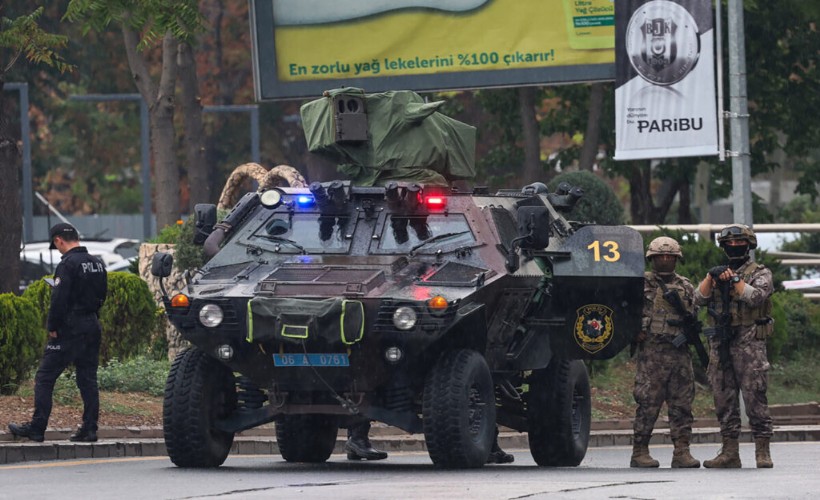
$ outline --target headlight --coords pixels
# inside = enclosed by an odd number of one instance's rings
[[[222,308],[215,304],[206,304],[199,310],[199,317],[200,321],[204,326],[213,328],[221,324],[224,316]]]
[[[415,326],[417,319],[417,315],[415,311],[412,307],[402,306],[397,308],[393,315],[393,324],[400,330],[410,330]]]

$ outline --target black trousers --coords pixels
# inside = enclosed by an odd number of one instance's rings
[[[52,409],[53,388],[57,379],[68,366],[73,364],[76,369],[76,383],[82,398],[84,407],[82,425],[84,429],[96,431],[99,417],[99,393],[97,375],[101,337],[100,328],[96,316],[78,322],[77,327],[83,327],[84,333],[63,335],[58,332],[58,339],[49,339],[35,378],[34,396],[35,408],[31,424],[33,430],[42,431],[46,429]]]

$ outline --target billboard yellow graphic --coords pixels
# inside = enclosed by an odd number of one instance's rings
[[[608,31],[609,48],[614,46],[614,9],[610,0],[565,0],[561,3],[538,0],[496,0],[483,2],[477,9],[462,13],[435,9],[391,11],[377,15],[310,25],[277,26],[275,39],[279,79],[283,81],[313,80],[334,77],[367,77],[391,74],[413,75],[472,70],[491,70],[605,62],[614,62],[614,51],[585,51],[583,42],[585,34],[600,30]],[[597,17],[576,14],[591,11],[592,4],[609,4],[609,25],[584,27],[583,20]],[[570,23],[578,28],[568,33]],[[450,3],[470,4],[459,0]]]
[[[304,95],[304,89],[289,84],[331,82],[323,88],[339,85],[360,86],[370,91],[402,87],[417,90],[614,79],[614,1],[607,0],[252,0],[252,26],[254,30],[254,54],[258,86],[271,88],[276,96]],[[259,97],[266,98],[264,88]]]

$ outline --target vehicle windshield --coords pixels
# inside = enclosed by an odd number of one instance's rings
[[[394,215],[390,216],[385,224],[378,244],[377,253],[423,253],[445,247],[456,247],[473,244],[476,240],[465,217],[460,214],[434,214],[436,215],[403,217]]]
[[[350,246],[350,239],[346,236],[353,233],[355,222],[351,222],[351,218],[347,216],[342,217],[321,215],[314,213],[296,214],[276,213],[257,228],[250,237],[248,242],[267,250],[279,253],[346,253]]]

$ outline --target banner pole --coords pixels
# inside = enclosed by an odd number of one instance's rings
[[[716,54],[716,59],[717,103],[718,142],[719,160],[721,163],[725,162],[726,156],[725,144],[724,103],[722,44],[722,0],[716,0],[715,5]]]

